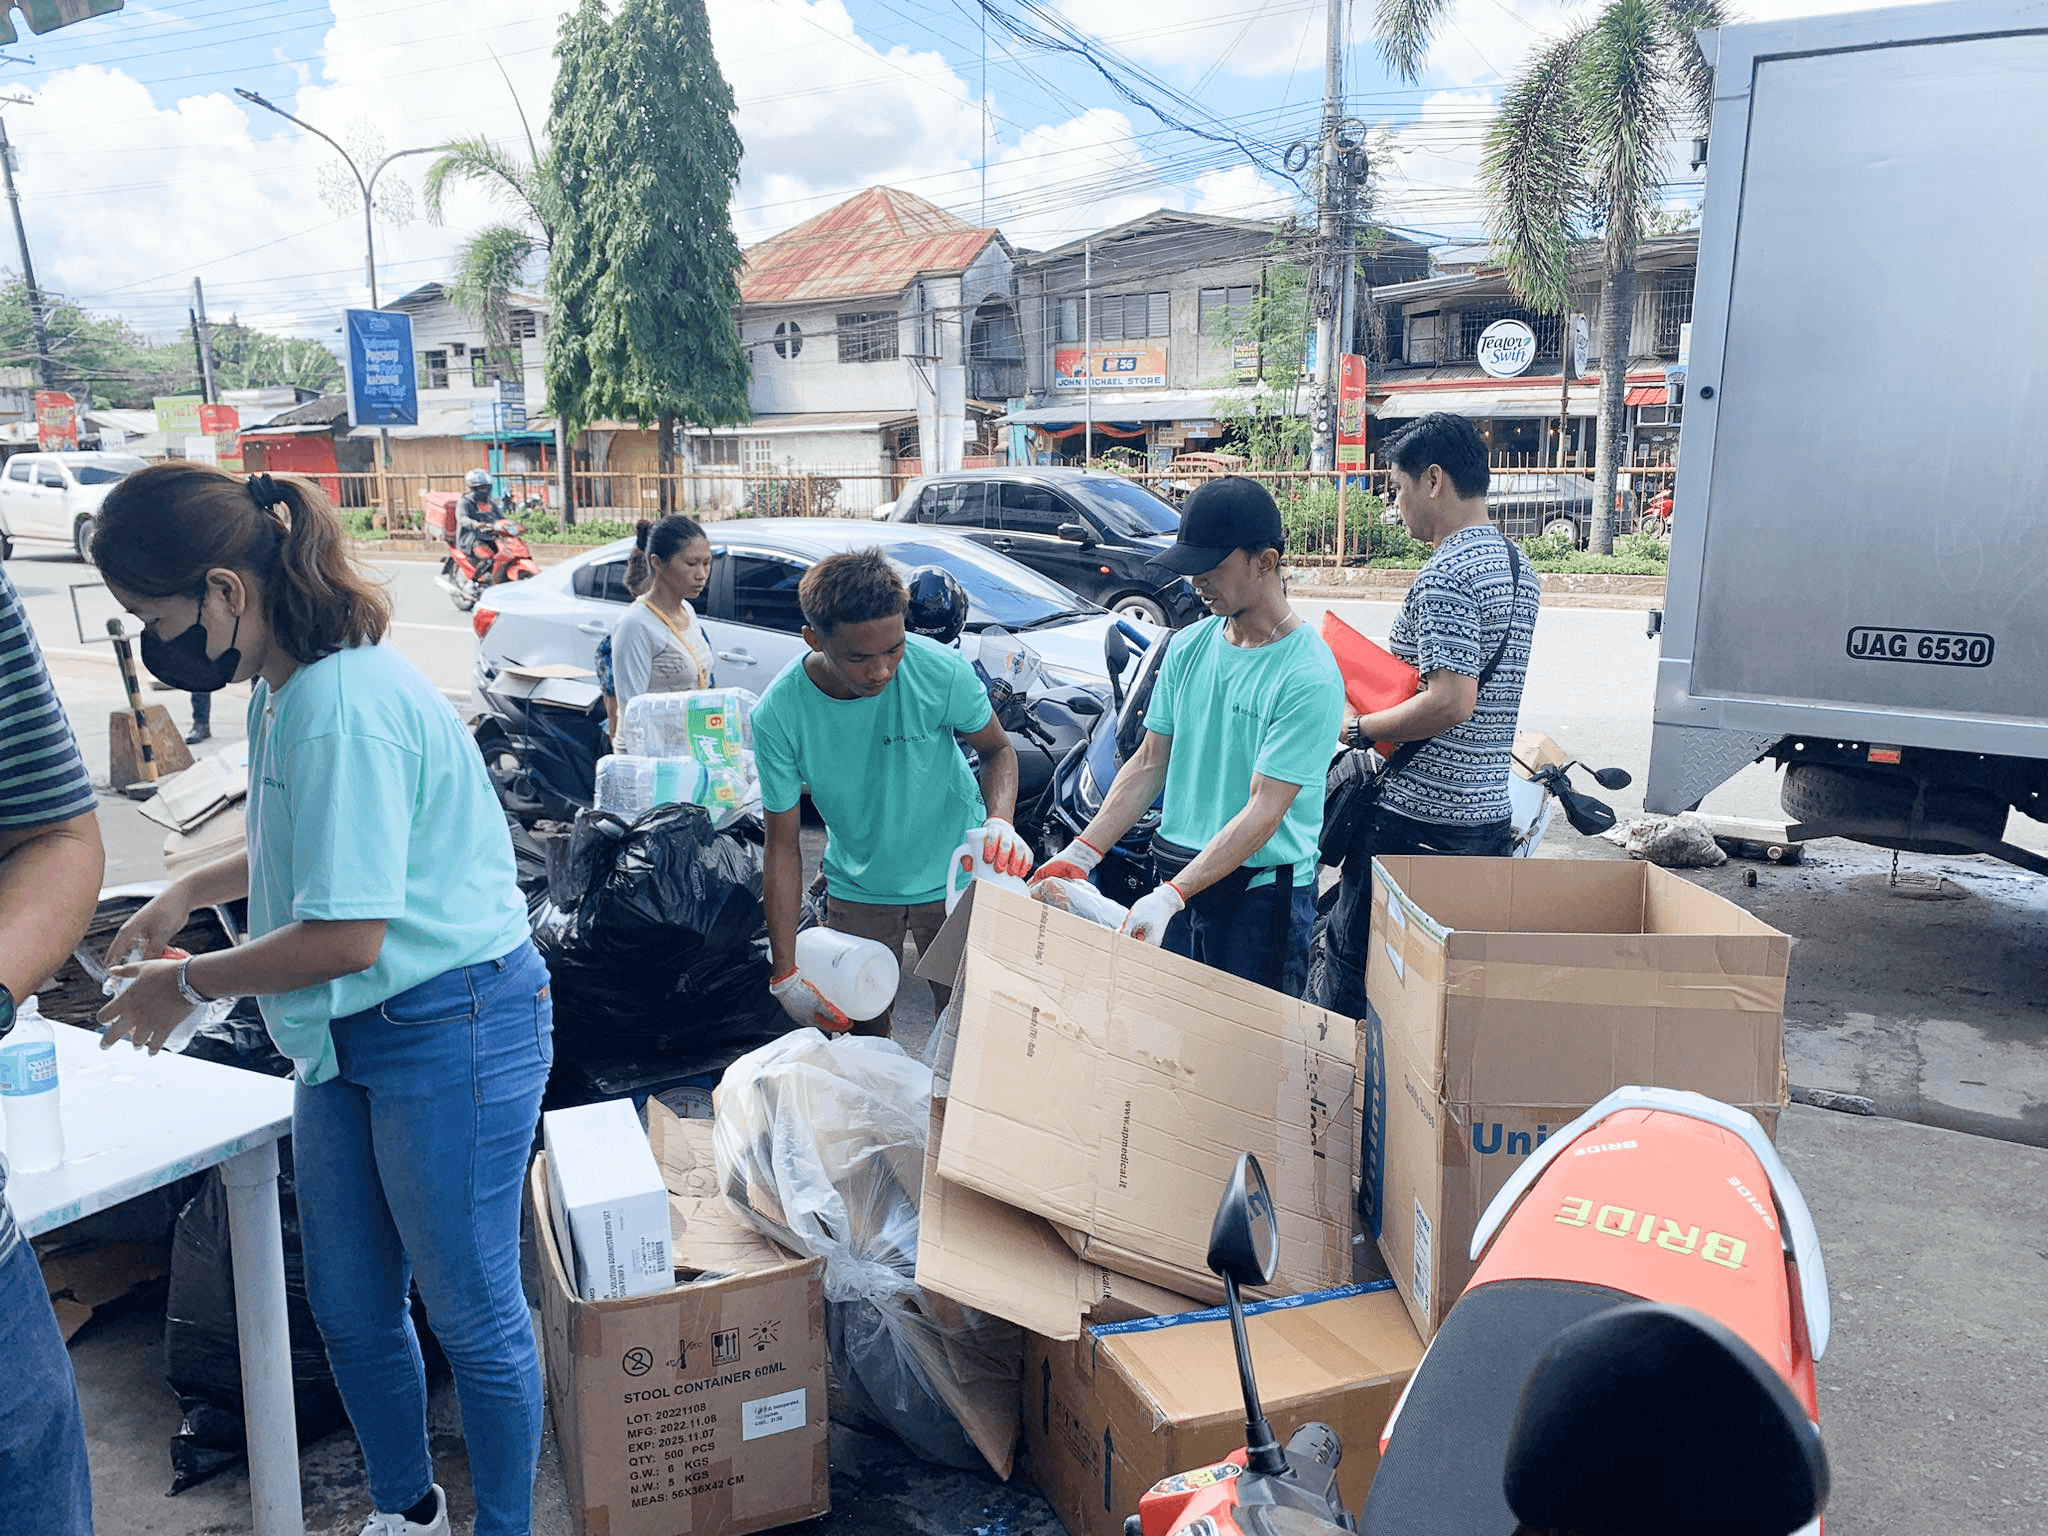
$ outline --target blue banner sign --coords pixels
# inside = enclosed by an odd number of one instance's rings
[[[355,426],[409,426],[418,425],[418,396],[411,315],[400,311],[345,310],[347,381],[351,420]]]

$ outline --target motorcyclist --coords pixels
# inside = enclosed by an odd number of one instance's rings
[[[476,579],[480,585],[488,585],[494,578],[498,548],[495,533],[503,514],[491,497],[491,477],[484,469],[472,469],[465,477],[466,492],[457,505],[457,546],[476,569]]]

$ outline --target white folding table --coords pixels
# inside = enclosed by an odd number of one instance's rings
[[[10,1175],[5,1194],[25,1235],[39,1235],[216,1165],[222,1168],[228,1206],[255,1536],[304,1536],[279,1206],[277,1140],[291,1131],[292,1082],[172,1054],[151,1057],[124,1043],[102,1051],[97,1033],[59,1024],[56,1028],[66,1161],[55,1170]]]

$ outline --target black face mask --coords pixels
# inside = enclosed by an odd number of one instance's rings
[[[239,614],[236,618],[229,646],[217,659],[207,654],[207,637],[202,615],[190,628],[167,640],[158,639],[155,633],[145,630],[141,638],[141,659],[149,672],[176,691],[199,694],[215,692],[234,681],[242,660],[237,644],[239,632]]]

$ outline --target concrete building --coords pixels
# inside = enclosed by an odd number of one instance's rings
[[[1014,306],[1012,252],[998,231],[974,227],[919,197],[877,186],[747,250],[739,328],[752,365],[750,425],[686,432],[694,505],[737,512],[748,500],[779,495],[744,472],[832,481],[833,510],[859,512],[890,498],[901,477],[991,461],[1002,406],[1020,387],[1023,355]]]
[[[1027,430],[1023,447],[1039,461],[1079,461],[1090,439],[1097,455],[1116,445],[1145,454],[1156,466],[1184,449],[1216,447],[1225,433],[1218,407],[1259,384],[1292,392],[1298,380],[1277,378],[1256,347],[1232,339],[1253,299],[1267,287],[1275,265],[1308,258],[1295,252],[1301,237],[1281,222],[1161,210],[1061,246],[1018,257],[1018,304],[1025,331],[1026,395],[1007,420]],[[1368,284],[1417,278],[1429,272],[1427,249],[1411,241],[1385,234],[1362,264]]]
[[[1598,319],[1603,278],[1598,245],[1589,241],[1576,255],[1573,312],[1584,319],[1585,360],[1571,378],[1567,403],[1562,370],[1575,323],[1558,314],[1535,314],[1514,298],[1501,265],[1479,247],[1438,257],[1439,275],[1373,290],[1379,355],[1372,369],[1370,395],[1376,435],[1433,410],[1450,410],[1476,419],[1500,462],[1555,463],[1561,417],[1568,413],[1565,458],[1585,467],[1593,463],[1601,357]],[[1640,249],[1626,358],[1629,463],[1667,463],[1676,450],[1682,402],[1681,344],[1690,320],[1699,236],[1695,232],[1647,240]],[[1502,321],[1521,322],[1535,339],[1522,370],[1506,378],[1492,375],[1478,361],[1482,336]]]

